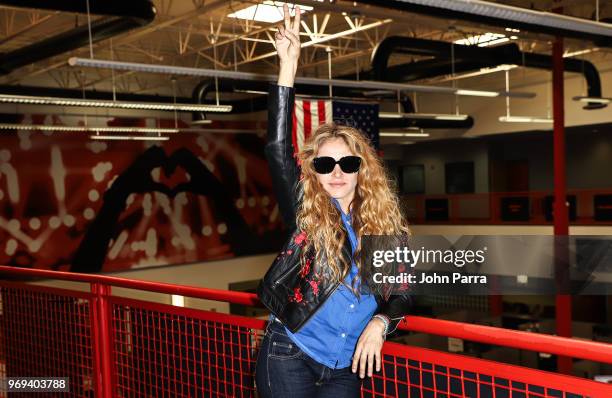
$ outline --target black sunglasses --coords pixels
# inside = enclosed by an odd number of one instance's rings
[[[337,161],[333,158],[328,156],[324,156],[320,157],[313,158],[313,166],[315,171],[319,174],[327,174],[331,173],[334,169],[336,164],[339,164],[341,169],[345,173],[355,173],[359,171],[361,163],[361,158],[357,156],[345,156]]]

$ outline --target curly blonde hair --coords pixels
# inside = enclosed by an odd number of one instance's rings
[[[302,170],[303,199],[297,214],[297,228],[307,234],[307,246],[302,254],[315,252],[315,265],[327,264],[327,269],[317,269],[321,276],[332,281],[342,281],[349,271],[351,266],[342,255],[342,248],[347,237],[341,221],[340,213],[319,181],[312,164],[321,146],[329,139],[342,138],[353,154],[362,158],[354,198],[351,204],[352,216],[352,225],[359,243],[353,258],[361,274],[362,268],[359,261],[361,246],[361,237],[365,235],[409,235],[410,231],[401,213],[398,199],[392,188],[393,184],[386,174],[382,161],[370,144],[368,138],[355,128],[333,123],[320,125],[315,132],[305,143],[298,155]],[[356,278],[351,284],[355,294],[360,295],[355,289]]]

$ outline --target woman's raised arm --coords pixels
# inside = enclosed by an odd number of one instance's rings
[[[296,163],[292,141],[292,121],[294,101],[294,92],[293,85],[297,68],[300,50],[299,32],[300,20],[300,11],[298,7],[295,8],[295,18],[291,21],[288,6],[284,4],[284,24],[280,26],[275,36],[275,43],[280,61],[278,84],[270,86],[268,98],[268,129],[265,153],[268,161],[274,189],[283,221],[286,227],[291,230],[295,228],[297,209],[297,184],[299,179],[300,171]]]
[[[292,22],[287,4],[283,4],[284,16],[284,23],[278,27],[278,31],[275,35],[275,44],[280,62],[280,68],[279,72],[278,85],[289,87],[293,87],[296,72],[299,58],[301,45],[299,36],[301,13],[299,7],[295,5],[295,16]]]

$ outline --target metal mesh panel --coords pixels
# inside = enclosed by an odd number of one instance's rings
[[[108,312],[110,319],[106,330],[96,330],[98,337],[105,341],[106,331],[111,338],[109,350],[101,350],[96,357],[100,364],[110,364],[109,380],[103,386],[113,397],[256,397],[254,378],[255,364],[265,324],[262,320],[153,303],[111,296],[108,300]],[[92,295],[60,289],[37,287],[0,282],[0,378],[18,376],[69,377],[71,392],[60,396],[81,397],[94,396],[94,349],[101,347],[92,338]],[[581,378],[537,370],[476,358],[387,342],[383,348],[384,359],[382,371],[363,381],[361,397],[456,398],[460,397],[495,398],[612,398],[612,386]],[[61,394],[39,394],[35,396],[57,396]]]
[[[454,354],[442,353],[427,349],[406,346],[393,343],[386,343],[383,352],[383,369],[371,378],[364,380],[362,387],[362,397],[461,398],[565,398],[612,397],[612,387],[593,381],[505,364]]]
[[[253,373],[262,331],[240,325],[241,318],[201,311],[195,314],[192,310],[162,305],[161,310],[143,308],[133,302],[129,305],[113,305],[113,320],[115,327],[115,356],[117,395],[128,397],[252,397],[255,391]]]
[[[91,329],[90,324],[90,303],[85,295],[73,297],[61,293],[61,290],[48,290],[26,287],[20,288],[0,285],[0,365],[0,378],[13,377],[69,377],[70,392],[60,395],[71,397],[92,397],[93,369]],[[36,393],[36,397],[57,396],[60,393]],[[6,397],[7,393],[0,392],[0,397]]]

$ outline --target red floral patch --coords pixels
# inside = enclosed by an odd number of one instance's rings
[[[294,293],[293,297],[290,297],[290,300],[293,301],[298,302],[298,303],[302,302],[303,298],[302,294],[299,287],[297,287],[294,289]]]
[[[310,280],[309,283],[313,291],[313,294],[318,295],[319,293],[319,291],[318,282],[314,280]]]
[[[301,233],[295,236],[294,241],[296,244],[300,245],[304,245],[306,242],[307,241],[305,232],[301,232]]]
[[[308,274],[310,271],[311,264],[312,260],[308,258],[300,271],[300,277],[305,278]]]

